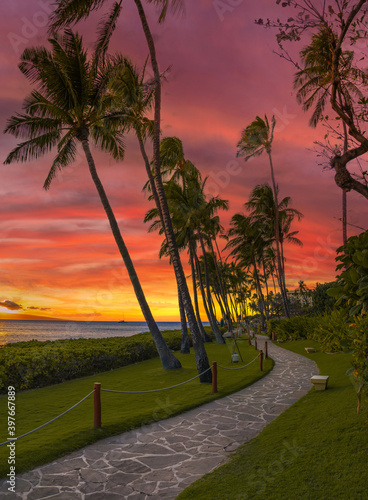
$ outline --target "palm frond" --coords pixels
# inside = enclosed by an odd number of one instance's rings
[[[117,132],[114,130],[110,130],[103,126],[97,125],[95,123],[91,129],[91,134],[97,146],[102,150],[112,155],[113,158],[121,160],[124,159],[125,152],[125,148],[124,137],[122,133]]]
[[[40,92],[33,90],[29,96],[24,99],[23,106],[29,116],[37,116],[43,118],[59,119],[68,124],[73,126],[73,119],[71,115],[61,107],[57,105],[51,100],[44,96]]]
[[[25,114],[15,113],[8,121],[4,133],[10,133],[16,137],[32,137],[58,129],[60,130],[62,126],[62,120],[58,119],[43,117],[32,116]]]
[[[58,142],[60,138],[61,134],[61,130],[55,130],[40,135],[36,137],[30,139],[19,144],[12,150],[5,160],[3,164],[10,164],[15,161],[24,162],[36,159],[40,156],[50,151]]]
[[[95,10],[102,6],[105,2],[105,0],[56,0],[56,10],[50,15],[49,31],[52,33],[68,25],[73,24],[84,18],[88,17],[91,11]]]
[[[61,170],[75,161],[76,153],[77,151],[75,138],[71,132],[64,136],[63,140],[59,143],[57,156],[55,158],[43,186],[45,190],[49,189],[52,181],[56,176],[59,170]]]
[[[105,16],[99,24],[97,30],[97,42],[95,48],[95,52],[93,62],[92,64],[93,72],[94,73],[100,62],[104,57],[108,48],[111,37],[116,27],[116,24],[122,9],[122,0],[118,1],[115,1],[110,12]]]
[[[160,14],[159,15],[159,24],[165,21],[167,14],[170,9],[173,14],[179,13],[180,14],[184,14],[185,10],[185,5],[183,0],[147,0],[148,2],[156,5],[159,9]]]

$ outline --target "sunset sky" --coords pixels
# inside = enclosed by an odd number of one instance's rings
[[[236,146],[241,132],[255,117],[275,114],[277,121],[273,151],[275,169],[281,197],[292,196],[292,206],[305,214],[302,222],[295,225],[304,244],[303,248],[288,246],[286,250],[287,284],[292,290],[302,278],[309,286],[334,279],[335,273],[334,251],[341,243],[341,192],[335,185],[332,172],[321,169],[312,143],[324,135],[323,126],[313,130],[308,125],[309,115],[304,114],[296,101],[292,86],[293,67],[272,52],[277,48],[273,32],[254,25],[255,18],[284,16],[285,12],[271,0],[222,1],[198,0],[187,3],[184,17],[168,17],[164,25],[158,25],[153,7],[147,9],[156,44],[161,71],[171,66],[163,89],[162,128],[164,136],[175,135],[183,141],[186,156],[208,177],[208,191],[230,201],[230,210],[220,216],[226,228],[232,215],[242,210],[249,193],[256,184],[270,181],[269,165],[265,156],[246,162],[236,158]],[[5,158],[17,140],[1,133],[0,205],[0,318],[24,318],[29,315],[78,320],[142,320],[142,316],[81,151],[76,165],[65,170],[53,183],[47,193],[42,187],[51,163],[52,155],[24,164],[2,165]],[[96,164],[155,317],[159,320],[178,320],[176,287],[173,272],[167,260],[158,260],[160,237],[148,233],[142,219],[152,205],[142,192],[146,174],[134,136],[127,136],[126,160],[119,164],[95,150]],[[21,111],[21,103],[31,89],[17,67],[21,52],[27,47],[47,43],[46,13],[51,11],[52,0],[1,0],[0,59],[1,69],[0,108],[1,130],[10,114]],[[141,67],[147,55],[147,49],[133,2],[127,0],[111,43],[110,52],[122,52]],[[348,193],[349,223],[366,227],[366,200],[357,194]],[[89,47],[93,47],[96,27],[103,12],[99,12],[78,27]],[[349,236],[360,231],[349,227]],[[187,257],[182,255],[188,276]]]

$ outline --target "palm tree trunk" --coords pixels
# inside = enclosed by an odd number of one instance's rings
[[[138,301],[147,324],[152,336],[161,360],[162,366],[166,369],[172,369],[181,367],[180,363],[173,354],[167,345],[152,315],[151,311],[147,302],[132,261],[122,236],[113,212],[102,184],[97,173],[96,167],[90,150],[88,138],[88,131],[86,131],[86,136],[81,140],[87,161],[90,173],[99,195],[101,201],[109,221],[112,232],[121,255],[124,261]]]
[[[347,233],[347,192],[344,190],[342,190],[342,220],[343,240],[343,244],[346,245],[347,243],[348,238]],[[348,137],[347,128],[345,122],[343,122],[344,138],[344,153],[346,153],[348,149]]]
[[[189,242],[190,262],[191,269],[192,275],[192,280],[193,292],[197,322],[202,338],[203,342],[212,342],[211,338],[207,334],[203,326],[200,315],[199,308],[197,289],[196,282],[196,274],[194,262],[195,250],[194,250],[191,242]],[[203,293],[202,296],[203,298]]]
[[[229,307],[223,284],[222,279],[217,261],[216,255],[213,246],[212,242],[211,240],[210,245],[210,246],[212,254],[214,261],[216,272],[219,283],[221,294],[223,301],[226,313],[224,316],[227,318],[228,328],[229,332],[232,332],[233,328],[233,327],[230,314]]]
[[[221,294],[215,291],[214,290],[214,294],[217,301],[219,305],[221,312],[222,317],[226,319],[227,319],[227,315],[223,302],[223,298],[222,300]]]
[[[201,293],[202,300],[206,315],[212,331],[213,333],[213,321],[209,310],[204,287],[201,273],[200,264],[197,257],[196,253],[194,253],[194,258],[196,266],[196,274],[197,272],[199,286]],[[205,335],[204,337],[202,333],[203,342],[212,342],[212,339],[208,336],[206,332],[204,331]],[[197,308],[198,306],[198,294],[197,296]],[[199,310],[198,308],[198,312],[199,314]]]
[[[181,353],[190,353],[190,346],[188,332],[187,323],[185,313],[185,311],[182,300],[180,291],[178,288],[178,300],[180,315],[181,322],[182,338],[181,349]]]
[[[265,307],[264,298],[261,285],[260,283],[258,270],[257,267],[256,260],[254,255],[252,255],[253,266],[254,272],[254,276],[258,298],[261,305],[260,310],[261,316],[262,328],[264,328],[265,324]]]
[[[275,203],[275,233],[276,249],[277,263],[279,279],[280,287],[283,303],[284,311],[287,318],[290,318],[290,314],[286,291],[284,284],[285,281],[283,277],[282,271],[282,267],[280,249],[279,217],[277,189],[274,174],[273,164],[272,159],[271,152],[270,148],[267,152],[269,159],[271,171],[271,175],[274,195]]]
[[[265,307],[266,319],[268,322],[269,316],[269,303],[268,301],[269,291],[268,287],[266,269],[265,264],[264,257],[262,257],[262,262],[264,279],[265,283],[266,293],[266,298]]]
[[[201,234],[198,229],[198,233],[202,251],[203,257],[205,277],[206,284],[207,300],[208,307],[210,315],[209,318],[211,322],[211,327],[216,339],[217,343],[225,343],[225,342],[218,327],[216,318],[213,309],[210,289],[209,272],[206,251],[203,239]]]
[[[187,316],[191,333],[197,368],[200,374],[200,382],[204,382],[208,383],[212,382],[212,374],[207,355],[202,340],[196,319],[179,253],[176,242],[161,176],[160,153],[161,104],[161,81],[159,69],[157,61],[154,41],[148,24],[141,0],[134,0],[136,5],[149,50],[151,62],[155,80],[154,101],[154,133],[153,146],[154,166],[155,170],[154,175],[158,196],[158,201],[161,208],[166,238],[171,259]]]
[[[348,238],[347,233],[347,192],[343,190],[342,191],[342,217],[343,237],[343,244],[346,245],[347,243]]]

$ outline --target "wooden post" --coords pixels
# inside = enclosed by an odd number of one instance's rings
[[[213,393],[217,393],[217,362],[214,361],[212,364],[212,391]]]
[[[94,427],[101,427],[101,392],[100,394],[101,387],[101,383],[95,383],[94,386],[94,391],[95,389],[94,396]]]
[[[251,344],[251,338],[249,330],[248,332],[248,342],[250,346]]]
[[[268,344],[266,340],[265,343],[264,347],[265,351],[265,359],[268,359]]]
[[[261,349],[260,354],[260,371],[263,371],[263,353]]]
[[[274,341],[275,339],[275,334],[273,331],[271,335],[271,340]]]
[[[257,337],[255,337],[255,343],[254,343],[256,351],[258,349],[257,344]]]

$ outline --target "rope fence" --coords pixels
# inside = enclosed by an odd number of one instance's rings
[[[95,390],[93,390],[86,396],[81,400],[70,408],[58,416],[54,418],[48,422],[40,426],[35,429],[15,438],[9,439],[6,441],[2,443],[0,443],[0,446],[16,441],[39,430],[43,428],[57,420],[63,416],[68,413],[79,405],[95,392]]]
[[[102,389],[101,384],[96,382],[93,390],[77,403],[70,408],[46,423],[20,436],[13,438],[8,438],[7,441],[0,443],[1,446],[14,442],[43,428],[54,422],[78,406],[94,393],[94,427],[101,427],[101,391],[105,392],[121,394],[144,394],[160,392],[179,387],[188,383],[200,377],[212,369],[212,392],[217,394],[217,368],[228,370],[239,370],[244,369],[256,361],[256,359],[260,358],[260,370],[263,371],[263,359],[264,355],[262,350],[260,350],[259,354],[251,361],[247,364],[240,367],[233,368],[217,365],[217,362],[213,362],[211,366],[201,373],[192,378],[178,384],[164,388],[141,391],[124,391],[108,389]],[[265,353],[265,357],[268,358],[267,343],[266,341],[264,344]]]
[[[243,369],[247,367],[253,363],[257,359],[261,356],[261,352],[262,352],[261,350],[260,353],[249,363],[240,367],[233,368],[221,366],[222,365],[216,365],[220,368],[228,370],[238,370]]]
[[[157,389],[142,391],[122,391],[105,389],[101,389],[101,391],[114,393],[129,394],[138,394],[151,393],[163,391],[167,390],[181,386],[198,378],[212,369],[210,367],[200,374],[188,380],[178,384],[169,387]]]

